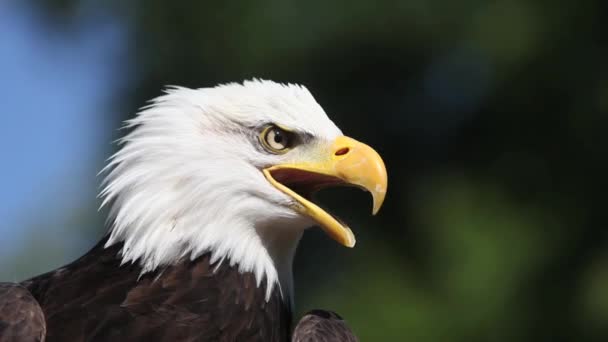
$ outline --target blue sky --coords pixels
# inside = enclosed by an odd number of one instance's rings
[[[17,248],[25,235],[34,233],[30,230],[41,225],[32,223],[45,221],[44,230],[35,233],[52,237],[68,221],[70,211],[93,205],[98,179],[96,174],[106,155],[115,124],[104,113],[115,108],[110,107],[114,90],[123,85],[120,70],[124,68],[119,59],[126,47],[123,27],[109,18],[95,21],[80,20],[76,32],[63,32],[49,29],[30,9],[4,3],[0,5],[0,99],[2,106],[0,132],[1,160],[0,179],[0,231],[3,253],[8,248]]]

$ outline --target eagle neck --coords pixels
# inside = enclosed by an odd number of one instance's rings
[[[300,240],[303,233],[303,229],[286,228],[259,227],[257,230],[262,239],[265,248],[268,252],[268,256],[270,257],[272,266],[277,272],[278,284],[281,291],[281,294],[288,304],[293,308],[294,302],[293,269],[293,260]]]

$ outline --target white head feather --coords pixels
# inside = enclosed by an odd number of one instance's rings
[[[303,230],[315,223],[290,208],[294,200],[271,185],[261,172],[264,167],[287,162],[305,151],[296,149],[281,155],[268,153],[261,147],[258,137],[261,127],[271,123],[313,136],[318,141],[331,141],[342,134],[304,86],[279,84],[269,81],[253,80],[240,84],[232,83],[211,88],[193,89],[174,87],[166,90],[166,94],[155,99],[125,125],[133,130],[120,141],[120,148],[103,171],[109,171],[102,190],[103,206],[110,205],[110,235],[106,247],[123,241],[122,262],[139,262],[145,272],[170,265],[185,257],[192,259],[209,252],[213,263],[229,262],[243,272],[254,272],[259,287],[265,278],[267,300],[275,284],[279,284],[282,294],[292,294],[291,264],[296,247]]]

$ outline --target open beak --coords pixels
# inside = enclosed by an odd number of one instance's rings
[[[356,241],[353,233],[349,227],[311,201],[312,194],[321,189],[332,186],[344,185],[358,187],[369,192],[373,199],[373,205],[372,214],[376,214],[380,208],[385,198],[387,187],[387,175],[385,165],[377,152],[367,145],[345,136],[340,136],[328,147],[321,146],[312,161],[304,161],[272,166],[263,170],[264,175],[273,186],[293,198],[297,203],[294,209],[301,213],[310,217],[332,238],[343,245],[349,247],[353,247]]]

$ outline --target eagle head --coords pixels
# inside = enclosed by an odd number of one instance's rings
[[[344,246],[354,247],[355,236],[347,225],[315,204],[310,197],[319,189],[340,185],[351,185],[369,191],[373,198],[373,214],[378,211],[383,202],[387,186],[387,175],[382,159],[372,148],[351,138],[344,136],[304,86],[252,79],[241,84],[231,83],[211,88],[193,89],[172,87],[145,107],[132,119],[125,123],[130,132],[119,141],[119,150],[112,157],[104,170],[107,174],[100,195],[103,199],[102,206],[109,206],[110,235],[106,247],[122,241],[121,261],[141,263],[143,273],[170,265],[184,258],[193,259],[210,252],[212,262],[218,265],[227,262],[241,271],[254,273],[259,286],[266,279],[267,298],[277,283],[284,294],[292,289],[291,263],[303,230],[317,224],[332,238]]]

